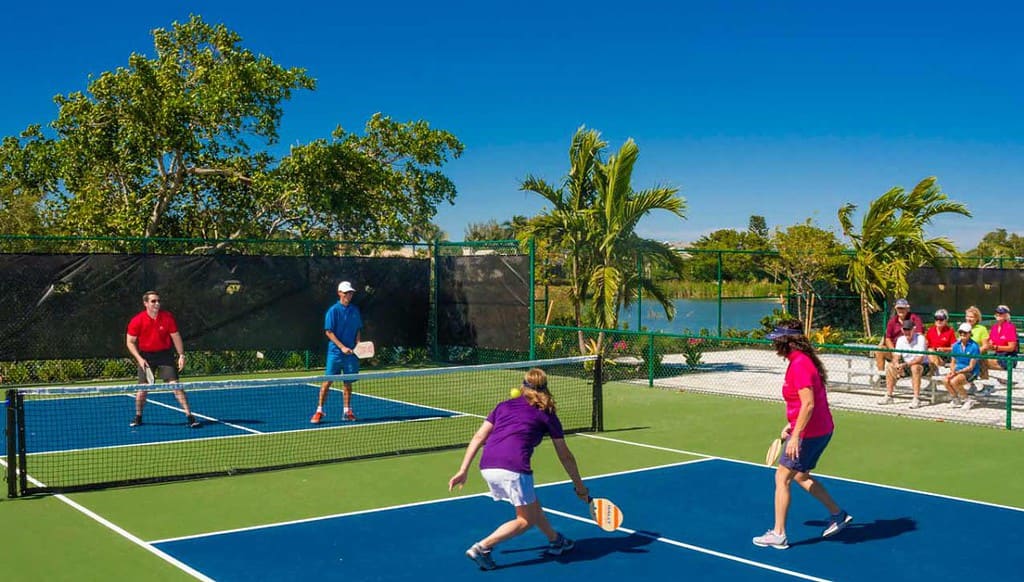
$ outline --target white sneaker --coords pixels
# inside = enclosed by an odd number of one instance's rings
[[[977,402],[974,398],[967,398],[964,402],[961,408],[963,410],[969,410],[976,406]]]
[[[911,402],[910,407],[911,409],[915,409],[921,407],[922,405],[919,399],[917,398],[913,398]]]
[[[950,400],[949,407],[952,408],[961,408],[962,404],[962,403],[959,398],[954,397]]]
[[[881,405],[889,405],[894,403],[894,400],[892,396],[886,396],[876,404]]]

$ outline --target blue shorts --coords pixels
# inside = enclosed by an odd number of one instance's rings
[[[326,375],[351,374],[355,374],[359,373],[359,359],[354,355],[328,353],[327,357],[326,366]],[[356,380],[350,380],[353,382]]]
[[[979,377],[980,373],[980,366],[975,366],[974,370],[968,373],[961,370],[955,372],[958,374],[964,374],[967,381],[970,382],[975,380]]]
[[[789,438],[784,445],[782,454],[779,462],[783,466],[799,472],[809,472],[815,468],[819,459],[826,448],[831,438],[833,433],[820,436],[802,439],[799,448],[799,455],[797,459],[793,459],[786,455],[785,450],[785,445],[789,443]]]

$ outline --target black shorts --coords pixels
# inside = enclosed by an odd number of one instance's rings
[[[152,352],[140,351],[140,355],[146,360],[155,376],[161,379],[165,382],[177,381],[179,379],[175,353],[173,349],[156,352]],[[138,370],[138,378],[140,384],[146,384],[147,382],[145,371],[141,366]]]

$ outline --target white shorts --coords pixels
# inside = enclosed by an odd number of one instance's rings
[[[537,500],[534,488],[534,480],[532,474],[519,473],[503,469],[492,468],[481,470],[481,474],[489,486],[492,498],[497,501],[506,500],[516,507],[527,505]]]

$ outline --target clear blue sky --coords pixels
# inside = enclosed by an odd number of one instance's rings
[[[810,219],[837,232],[836,210],[847,201],[862,206],[893,186],[909,187],[934,174],[950,197],[967,204],[976,217],[943,219],[930,233],[948,235],[965,251],[995,227],[1024,233],[1024,50],[1020,30],[1024,10],[1018,2],[966,4],[959,2],[533,2],[250,2],[84,3],[57,2],[16,2],[5,7],[0,59],[6,67],[0,135],[13,135],[31,123],[46,123],[56,116],[52,96],[86,88],[89,76],[124,65],[131,51],[152,55],[151,29],[187,19],[190,11],[240,32],[247,47],[287,66],[304,66],[318,81],[318,90],[297,95],[286,107],[281,133],[283,144],[326,137],[337,124],[355,131],[377,110],[400,120],[421,119],[453,132],[467,145],[465,155],[445,168],[460,191],[455,206],[442,206],[435,221],[455,240],[462,240],[467,223],[534,214],[543,207],[539,196],[518,191],[518,183],[529,173],[557,183],[566,173],[568,140],[580,124],[598,129],[615,148],[631,136],[642,148],[633,186],[671,185],[680,188],[688,203],[687,220],[657,214],[640,223],[640,234],[656,239],[688,242],[717,228],[746,228],[749,215],[764,215],[772,229]]]

